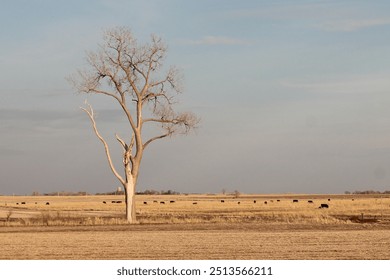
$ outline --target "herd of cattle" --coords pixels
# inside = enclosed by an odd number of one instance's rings
[[[327,203],[321,203],[319,207],[317,207],[321,209],[325,208],[329,208],[329,204]],[[120,200],[112,200],[111,203],[114,204],[120,204],[124,201]],[[169,202],[164,201],[160,201],[154,200],[153,203],[165,204]],[[264,201],[263,204],[267,205],[269,202],[273,204],[274,200],[270,200],[268,201]],[[24,205],[27,203],[25,202],[17,202],[16,205],[20,205],[18,204]],[[298,199],[294,199],[293,198],[292,203],[298,203],[299,201]],[[312,204],[315,202],[312,200],[307,200],[307,203]],[[169,203],[174,203],[177,201],[173,200],[170,200]],[[199,203],[197,202],[192,202],[193,205],[197,205]],[[144,205],[148,205],[148,202],[146,201],[143,202]],[[225,203],[225,200],[220,200],[220,203]],[[257,202],[257,200],[253,200],[253,203],[256,204]],[[106,201],[101,202],[104,204],[105,204],[109,203]],[[241,201],[237,201],[237,204],[240,205],[241,203]],[[46,202],[45,205],[50,205],[50,202]],[[280,199],[277,199],[276,202],[280,202]],[[332,199],[328,199],[329,202]],[[36,201],[35,204],[38,204]]]
[[[329,204],[327,203],[321,203],[319,207],[317,207],[321,209],[324,208],[329,208]],[[160,201],[154,200],[153,203],[158,203],[163,204],[167,203],[164,201]],[[292,201],[293,203],[297,203],[300,201],[297,199],[293,199]],[[315,201],[311,200],[306,201],[311,204],[314,203],[314,202]],[[148,203],[146,200],[142,203],[145,205],[149,204]],[[199,203],[197,202],[192,202],[193,205],[197,205]],[[170,200],[169,203],[175,203],[175,201],[174,200]],[[262,202],[266,205],[268,204],[268,201],[266,201]],[[221,203],[225,203],[225,200],[220,200]],[[253,203],[256,204],[257,202],[257,200],[253,200]],[[241,203],[241,201],[237,201],[237,204],[240,205]],[[275,200],[270,200],[269,202],[273,203],[274,201]],[[280,199],[277,199],[276,202],[280,202]],[[332,199],[328,199],[329,202]],[[102,202],[105,203],[105,202],[106,201]],[[236,202],[235,200],[234,202]]]

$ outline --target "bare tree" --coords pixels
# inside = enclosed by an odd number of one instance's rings
[[[115,168],[111,158],[109,146],[97,128],[93,107],[86,102],[86,107],[82,108],[87,114],[91,121],[95,133],[104,146],[110,169],[124,187],[126,200],[126,217],[129,223],[134,223],[136,219],[135,204],[135,193],[140,166],[144,151],[153,141],[177,134],[186,134],[199,124],[199,119],[192,113],[188,112],[180,113],[175,112],[173,106],[177,102],[176,97],[181,92],[180,83],[180,73],[174,66],[164,71],[162,67],[167,51],[166,46],[159,37],[152,35],[149,43],[139,44],[129,29],[124,27],[118,27],[105,31],[103,38],[103,43],[96,52],[87,52],[88,69],[79,71],[69,79],[76,89],[81,93],[105,95],[115,100],[119,105],[127,121],[132,135],[130,139],[124,140],[117,134],[115,135],[123,150],[123,159],[124,177]],[[143,127],[149,124],[158,124],[159,132],[150,138],[143,139]]]

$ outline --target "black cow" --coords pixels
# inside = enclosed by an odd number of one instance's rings
[[[320,204],[322,205],[318,208],[329,208],[329,205],[327,204]]]

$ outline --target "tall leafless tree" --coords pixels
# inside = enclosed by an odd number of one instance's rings
[[[136,219],[135,202],[135,193],[140,166],[144,151],[149,145],[156,140],[177,134],[186,134],[198,125],[199,119],[191,112],[175,113],[173,106],[177,101],[176,97],[181,92],[180,83],[180,73],[174,66],[164,71],[162,67],[166,56],[167,50],[166,46],[158,36],[152,35],[149,43],[139,44],[133,35],[130,29],[123,27],[118,27],[105,31],[103,38],[103,44],[99,46],[98,51],[87,53],[88,69],[80,70],[69,79],[78,92],[83,93],[105,95],[116,100],[128,122],[132,137],[126,141],[116,134],[116,138],[123,150],[123,161],[124,175],[120,174],[114,166],[111,156],[109,146],[97,128],[93,107],[86,102],[86,107],[82,108],[87,114],[91,121],[95,133],[104,146],[110,169],[124,187],[126,200],[126,217],[129,223],[134,223]],[[148,124],[158,124],[160,130],[153,137],[143,140],[143,128]]]

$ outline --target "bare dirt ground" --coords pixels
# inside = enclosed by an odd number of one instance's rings
[[[237,198],[227,196],[191,195],[189,196],[138,196],[137,201],[137,214],[140,224],[127,225],[124,219],[124,203],[116,203],[122,198],[113,196],[105,197],[95,196],[79,197],[0,197],[0,259],[148,259],[313,259],[321,260],[330,259],[390,260],[390,197],[376,196],[318,196],[306,195],[244,196]],[[330,204],[328,209],[318,209],[321,203]],[[294,203],[292,199],[298,199],[300,203]]]

